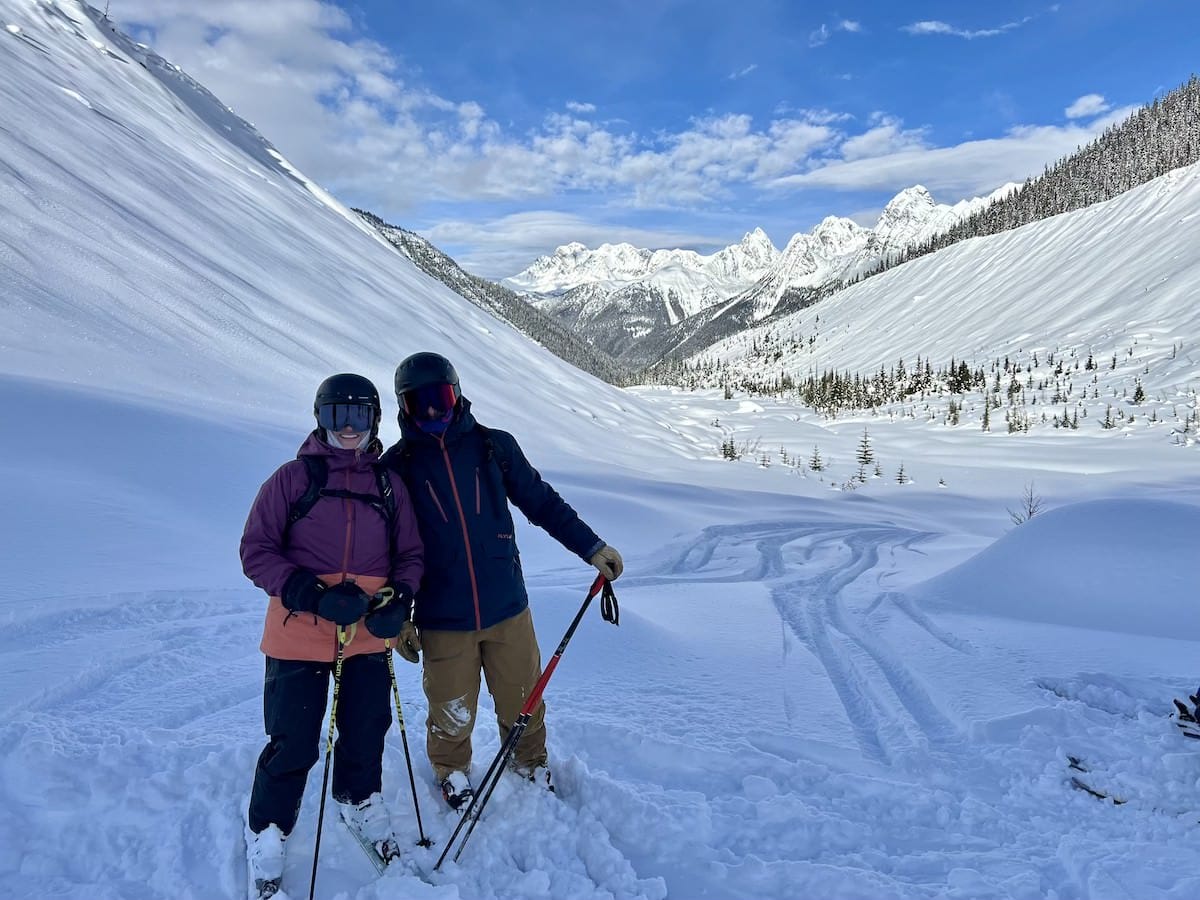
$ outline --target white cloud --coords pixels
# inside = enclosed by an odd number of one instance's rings
[[[862,29],[860,22],[843,18],[832,25],[823,24],[809,34],[809,47],[815,48],[824,45],[832,36],[834,32],[841,31],[852,33],[859,33]]]
[[[886,115],[875,115],[863,129],[844,113],[779,107],[766,123],[735,113],[697,118],[675,132],[644,134],[617,120],[593,121],[594,104],[573,100],[528,131],[512,132],[472,98],[449,99],[424,88],[400,59],[383,46],[361,38],[342,9],[321,0],[208,0],[122,0],[121,14],[145,25],[145,38],[257,126],[300,169],[347,200],[397,217],[437,202],[531,201],[588,192],[606,206],[698,210],[732,199],[746,189],[898,189],[919,181],[952,192],[970,193],[1021,178],[1087,140],[1101,123],[1013,131],[1001,138],[946,148],[929,147],[927,133]],[[825,33],[855,32],[859,23],[843,19],[825,28]]]
[[[840,146],[840,156],[847,161],[878,157],[913,150],[923,149],[927,147],[924,137],[926,129],[904,129],[900,120],[894,117],[876,113],[872,118],[873,126],[861,134],[846,139]]]
[[[758,64],[754,63],[738,71],[732,73],[728,76],[729,80],[737,80],[746,76],[753,72],[758,68]]]
[[[1070,119],[1086,118],[1101,114],[1109,110],[1110,106],[1102,95],[1093,93],[1081,96],[1064,110],[1066,117]]]
[[[345,12],[322,0],[208,0],[122,0],[121,15],[145,28],[144,38],[166,57],[178,63],[252,123],[299,169],[353,202],[372,203],[395,214],[432,201],[527,199],[580,190],[617,192],[616,201],[646,207],[702,204],[727,195],[734,187],[802,169],[811,150],[834,138],[834,130],[801,110],[755,128],[748,116],[703,117],[674,133],[643,135],[618,122],[596,123],[581,116],[595,112],[593,104],[571,101],[528,133],[507,132],[477,101],[446,99],[412,82],[403,62],[379,44],[358,38]]]
[[[939,20],[933,20],[919,21],[902,27],[902,30],[914,35],[928,35],[935,34],[955,36],[970,40],[976,38],[997,36],[1018,28],[1032,20],[1033,16],[1027,16],[1022,19],[1006,23],[996,27],[974,30],[959,28]]]
[[[1026,177],[1039,174],[1046,164],[1068,155],[1097,136],[1105,127],[1128,116],[1133,108],[1125,108],[1084,125],[1074,123],[1066,126],[1017,126],[1000,138],[969,141],[950,147],[919,146],[920,133],[902,131],[895,122],[882,123],[871,130],[879,134],[873,149],[859,143],[858,150],[876,149],[885,144],[889,130],[897,141],[896,148],[886,153],[855,158],[847,157],[819,165],[806,172],[778,178],[772,182],[771,187],[792,190],[818,188],[849,191],[872,190],[895,191],[920,182],[936,193],[956,198],[982,195],[1005,183],[1023,181]]]

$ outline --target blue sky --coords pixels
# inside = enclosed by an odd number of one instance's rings
[[[198,79],[262,131],[292,162],[343,200],[426,235],[471,271],[496,278],[514,273],[561,243],[626,240],[647,247],[687,247],[709,253],[762,226],[779,247],[829,214],[871,224],[889,197],[921,182],[943,203],[983,194],[1039,170],[1196,70],[1200,6],[1191,0],[964,3],[638,2],[321,2],[317,0],[113,0],[112,17]]]

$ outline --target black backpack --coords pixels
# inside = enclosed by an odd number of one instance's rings
[[[374,509],[386,522],[389,538],[392,534],[396,518],[396,504],[391,482],[384,465],[378,463],[372,464],[378,489],[378,495],[360,493],[344,490],[327,488],[328,464],[324,457],[306,455],[299,457],[305,465],[308,477],[308,485],[304,493],[291,505],[283,532],[282,543],[285,548],[288,543],[291,527],[310,512],[321,497],[330,497],[361,501]]]

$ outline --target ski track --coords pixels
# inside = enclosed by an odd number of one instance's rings
[[[663,774],[652,788],[650,772],[680,764],[680,751],[631,736],[627,742],[609,732],[608,739],[627,746],[622,764],[630,782],[597,784],[597,804],[603,791],[626,793],[620,817],[605,820],[617,846],[637,861],[644,857],[644,835],[651,832],[676,851],[658,855],[650,869],[679,881],[698,858],[710,860],[712,896],[750,897],[802,891],[811,895],[924,897],[1083,898],[1107,896],[1187,896],[1187,885],[1200,886],[1200,879],[1155,878],[1155,864],[1146,865],[1119,893],[1109,851],[1108,809],[1069,788],[1063,767],[1061,704],[1030,713],[1030,726],[1015,748],[970,738],[958,717],[940,708],[937,700],[888,635],[892,622],[909,623],[953,656],[976,657],[977,647],[925,614],[901,593],[881,589],[907,553],[917,553],[935,534],[889,526],[803,521],[709,527],[663,562],[668,576],[635,576],[622,582],[627,590],[673,582],[714,583],[763,582],[780,618],[783,657],[803,648],[818,663],[840,703],[851,736],[869,769],[840,771],[781,738],[750,737],[726,754],[706,746],[702,770],[714,789],[697,799],[683,784],[696,781],[695,760],[677,785]],[[1167,861],[1182,837],[1182,825],[1163,814],[1169,807],[1161,802],[1151,809],[1120,809],[1134,819],[1129,835],[1139,858]],[[1091,690],[1118,692],[1127,679],[1079,675],[1064,698],[1077,707]],[[1113,705],[1162,705],[1163,686],[1149,683],[1141,699],[1091,700],[1101,713]],[[781,685],[784,718],[794,726],[802,716],[788,684]],[[1097,722],[1088,737],[1097,742],[1109,725]],[[926,849],[939,859],[931,874]]]
[[[818,658],[837,694],[863,754],[876,762],[892,764],[899,758],[927,754],[931,746],[943,744],[961,745],[961,735],[954,724],[941,713],[916,678],[886,644],[866,634],[864,623],[850,621],[844,594],[869,572],[875,587],[885,574],[878,571],[882,547],[893,560],[897,549],[906,550],[933,536],[893,527],[836,526],[829,523],[772,523],[710,527],[699,540],[683,550],[669,568],[674,574],[702,578],[707,582],[767,581],[781,619],[796,639]],[[737,545],[753,543],[754,562],[739,572],[723,574],[702,573],[722,544]],[[961,650],[963,643],[926,620],[922,626],[946,645]],[[790,568],[785,556],[793,557]],[[880,690],[885,683],[892,691]]]

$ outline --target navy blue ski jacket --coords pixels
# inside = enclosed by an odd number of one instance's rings
[[[406,415],[400,415],[401,438],[383,457],[384,464],[401,476],[410,494],[424,548],[425,570],[415,601],[414,622],[418,627],[440,630],[478,630],[490,627],[526,609],[528,600],[509,502],[586,563],[605,544],[528,462],[512,434],[478,425],[470,410],[470,402],[462,397],[458,413],[442,437],[422,432]]]

